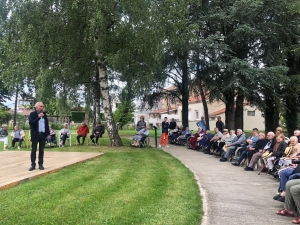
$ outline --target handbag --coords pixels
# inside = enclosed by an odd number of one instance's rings
[[[285,155],[288,156],[291,154],[292,148],[293,147],[290,146],[286,147],[286,148],[284,152]]]
[[[271,153],[268,151],[267,150],[264,154],[263,152],[262,159],[266,160],[270,157],[271,157],[273,153],[271,151]]]

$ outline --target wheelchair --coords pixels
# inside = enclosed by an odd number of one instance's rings
[[[135,146],[136,147],[145,148],[149,146],[150,144],[150,140],[149,136],[143,136],[141,139],[140,141],[139,139],[138,146]],[[133,143],[134,143],[134,139],[132,139],[131,144],[131,146],[134,146]]]

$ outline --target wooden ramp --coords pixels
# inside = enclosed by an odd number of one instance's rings
[[[30,159],[30,151],[2,151],[0,154],[0,190],[6,189],[19,184],[29,179],[31,179],[51,173],[55,172],[65,167],[90,160],[105,154],[103,153],[74,152],[51,152],[45,151],[44,160],[44,170],[39,170],[37,164],[37,169],[29,172],[29,168],[31,164]],[[38,160],[38,152],[37,154],[37,162]]]

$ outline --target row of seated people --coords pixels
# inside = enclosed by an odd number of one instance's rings
[[[186,143],[187,138],[191,136],[192,132],[189,128],[190,127],[186,127],[185,130],[182,125],[180,126],[176,126],[176,128],[168,131],[168,137],[169,143],[174,144],[182,145]]]
[[[221,135],[216,128],[215,131],[215,135],[210,139],[206,140],[206,148],[204,153],[209,154],[213,154],[220,149],[220,143],[223,145],[222,150],[224,153],[219,161],[224,162],[228,159],[230,152],[234,151],[237,147],[240,147],[241,154],[237,161],[231,165],[238,166],[244,161],[248,162],[247,167],[245,167],[245,171],[252,171],[255,164],[262,158],[265,164],[264,168],[267,170],[269,175],[275,172],[275,164],[277,164],[278,173],[280,177],[280,188],[279,186],[280,193],[274,196],[272,199],[284,202],[284,209],[277,211],[276,214],[283,216],[294,216],[294,212],[299,214],[300,210],[300,143],[298,143],[300,138],[300,131],[298,130],[294,131],[294,135],[288,139],[282,134],[282,128],[276,128],[276,134],[273,132],[267,132],[267,139],[265,139],[265,133],[258,133],[258,129],[254,128],[252,131],[252,135],[246,139],[245,135],[242,130],[238,129],[237,134],[229,144],[225,143],[226,137],[234,135],[232,130],[228,136],[226,128]],[[294,224],[300,224],[300,216],[292,221]],[[227,150],[223,149],[226,145]]]

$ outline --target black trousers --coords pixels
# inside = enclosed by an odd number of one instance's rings
[[[80,139],[82,136],[82,146],[84,144],[86,136],[84,136],[78,135],[77,138],[78,143],[80,144]]]
[[[45,142],[45,135],[44,133],[40,133],[37,137],[31,137],[32,146],[31,155],[31,164],[34,168],[36,166],[36,162],[35,164],[36,158],[37,145],[39,142],[39,154],[38,159],[39,159],[38,163],[39,165],[43,165],[44,152]]]
[[[22,141],[25,139],[18,138],[14,138],[12,141],[12,147],[14,147],[16,142],[20,143],[17,145],[20,147],[21,147]]]
[[[63,134],[62,136],[61,134],[61,138],[60,136],[62,143],[62,145],[65,145],[66,140],[68,137],[68,135],[67,134]]]
[[[247,154],[248,164],[249,164],[251,160],[253,155],[258,152],[254,151],[256,150],[247,150]]]
[[[94,135],[93,133],[91,136],[90,134],[90,139],[91,139],[93,143],[98,143],[99,135],[101,138],[102,134],[101,133],[101,137],[100,134]],[[96,141],[96,142],[93,140],[95,137]]]

